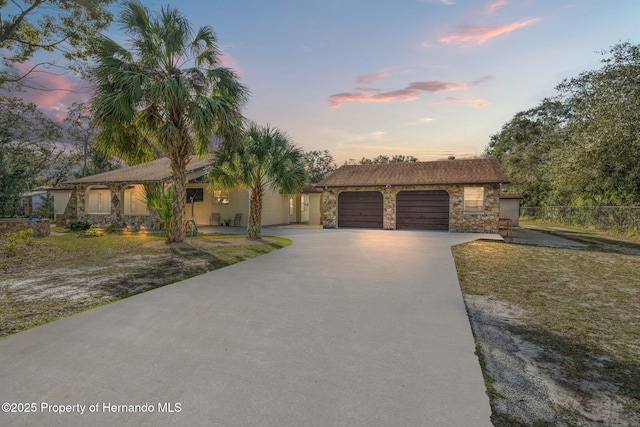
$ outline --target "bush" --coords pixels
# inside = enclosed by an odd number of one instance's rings
[[[103,231],[92,226],[91,227],[85,230],[81,230],[77,233],[79,237],[100,237],[104,235],[104,231]]]
[[[68,226],[71,231],[82,231],[87,230],[92,226],[88,223],[83,221],[70,221],[68,225]]]
[[[110,222],[104,225],[104,231],[109,234],[114,233],[118,230],[116,230],[116,225]]]
[[[5,253],[7,257],[11,257],[20,258],[25,248],[30,245],[34,242],[33,234],[33,230],[29,228],[29,229],[19,231],[16,233],[11,232],[7,233],[3,236],[5,240],[2,245],[2,248]]]

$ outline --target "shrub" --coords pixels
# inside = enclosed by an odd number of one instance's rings
[[[29,228],[25,230],[21,230],[16,233],[10,232],[4,235],[4,241],[2,245],[2,248],[6,255],[6,256],[11,257],[20,258],[26,247],[30,245],[34,242],[33,234],[33,230]]]
[[[116,226],[114,223],[110,222],[105,224],[104,229],[105,232],[110,234],[116,232]]]
[[[103,236],[104,232],[103,231],[92,226],[85,230],[81,230],[77,233],[79,237],[99,237]]]
[[[68,225],[69,229],[73,231],[80,231],[87,230],[92,226],[88,223],[83,221],[70,221]]]

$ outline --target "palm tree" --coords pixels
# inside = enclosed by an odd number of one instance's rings
[[[261,219],[263,199],[266,190],[270,188],[274,191],[279,191],[285,194],[295,194],[302,190],[306,181],[306,174],[303,159],[303,154],[281,130],[267,126],[259,126],[252,122],[246,133],[245,138],[236,150],[220,150],[217,154],[216,159],[209,173],[209,178],[214,189],[229,190],[238,187],[245,187],[250,192],[250,211],[247,227],[246,238],[254,240],[261,238]]]
[[[167,242],[179,242],[185,239],[184,214],[186,199],[186,171],[191,154],[206,155],[214,135],[228,145],[240,140],[244,120],[239,108],[247,101],[248,90],[239,83],[233,71],[220,66],[216,35],[209,26],[201,27],[195,34],[187,19],[176,9],[164,7],[160,13],[152,14],[137,1],[128,1],[118,20],[129,38],[130,51],[107,37],[100,38],[95,76],[96,88],[92,104],[96,124],[101,129],[96,138],[102,150],[119,156],[129,163],[145,162],[164,155],[170,159],[175,201],[169,227]]]

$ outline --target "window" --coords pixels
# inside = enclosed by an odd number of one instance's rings
[[[97,194],[98,209],[98,213],[102,213],[103,209],[103,201],[102,197],[103,195],[101,192]]]
[[[202,202],[204,199],[204,189],[202,188],[187,188],[186,191],[186,201],[187,203],[198,202]]]
[[[292,215],[290,216],[295,215],[295,203],[294,198],[290,197],[289,200],[289,214]]]
[[[135,192],[132,191],[130,194],[130,213],[135,213],[136,211],[136,196]]]
[[[214,204],[229,204],[229,193],[227,192],[220,192],[216,191],[215,193],[214,191]]]
[[[464,213],[482,213],[484,210],[484,187],[464,187]]]

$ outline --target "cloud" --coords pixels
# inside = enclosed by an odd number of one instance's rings
[[[433,122],[435,119],[428,117],[425,117],[421,118],[416,121],[408,123],[408,125],[413,126],[427,124]]]
[[[226,50],[220,48],[220,61],[223,67],[229,68],[235,72],[236,74],[241,75],[244,71],[237,60],[230,55]]]
[[[26,102],[33,103],[45,114],[55,120],[62,121],[66,116],[68,107],[75,102],[86,102],[90,96],[90,89],[88,83],[81,80],[76,76],[68,71],[51,64],[37,66],[31,60],[17,66],[18,72],[23,73],[33,70],[23,81],[25,90],[16,95]]]
[[[491,27],[479,26],[463,26],[457,31],[446,36],[438,38],[438,41],[442,43],[461,45],[482,44],[492,38],[509,33],[517,29],[531,25],[532,25],[540,21],[540,18],[532,18],[527,20],[515,22],[507,25]]]
[[[466,98],[450,97],[445,98],[431,103],[433,104],[438,105],[456,103],[463,103],[470,104],[475,107],[480,108],[484,108],[491,104],[483,99],[472,99]]]
[[[423,3],[437,4],[441,5],[450,6],[455,4],[456,3],[452,0],[417,0],[418,2]]]
[[[412,101],[418,98],[421,94],[426,93],[432,94],[453,91],[463,90],[473,86],[477,86],[485,82],[491,78],[490,76],[485,76],[477,80],[466,83],[462,83],[439,81],[429,81],[411,82],[404,89],[384,90],[369,88],[358,88],[353,92],[347,92],[339,93],[329,96],[328,100],[330,108],[337,108],[346,102],[374,103],[375,102],[390,102],[395,100],[404,101]]]
[[[387,75],[388,74],[384,71],[379,71],[379,72],[371,74],[361,75],[356,77],[356,83],[363,84],[371,84],[381,79]]]
[[[495,1],[485,4],[482,8],[482,12],[486,14],[492,14],[500,7],[504,6],[507,2],[507,0],[495,0]]]
[[[419,46],[422,48],[431,48],[433,45],[431,43],[424,41],[419,44]]]

